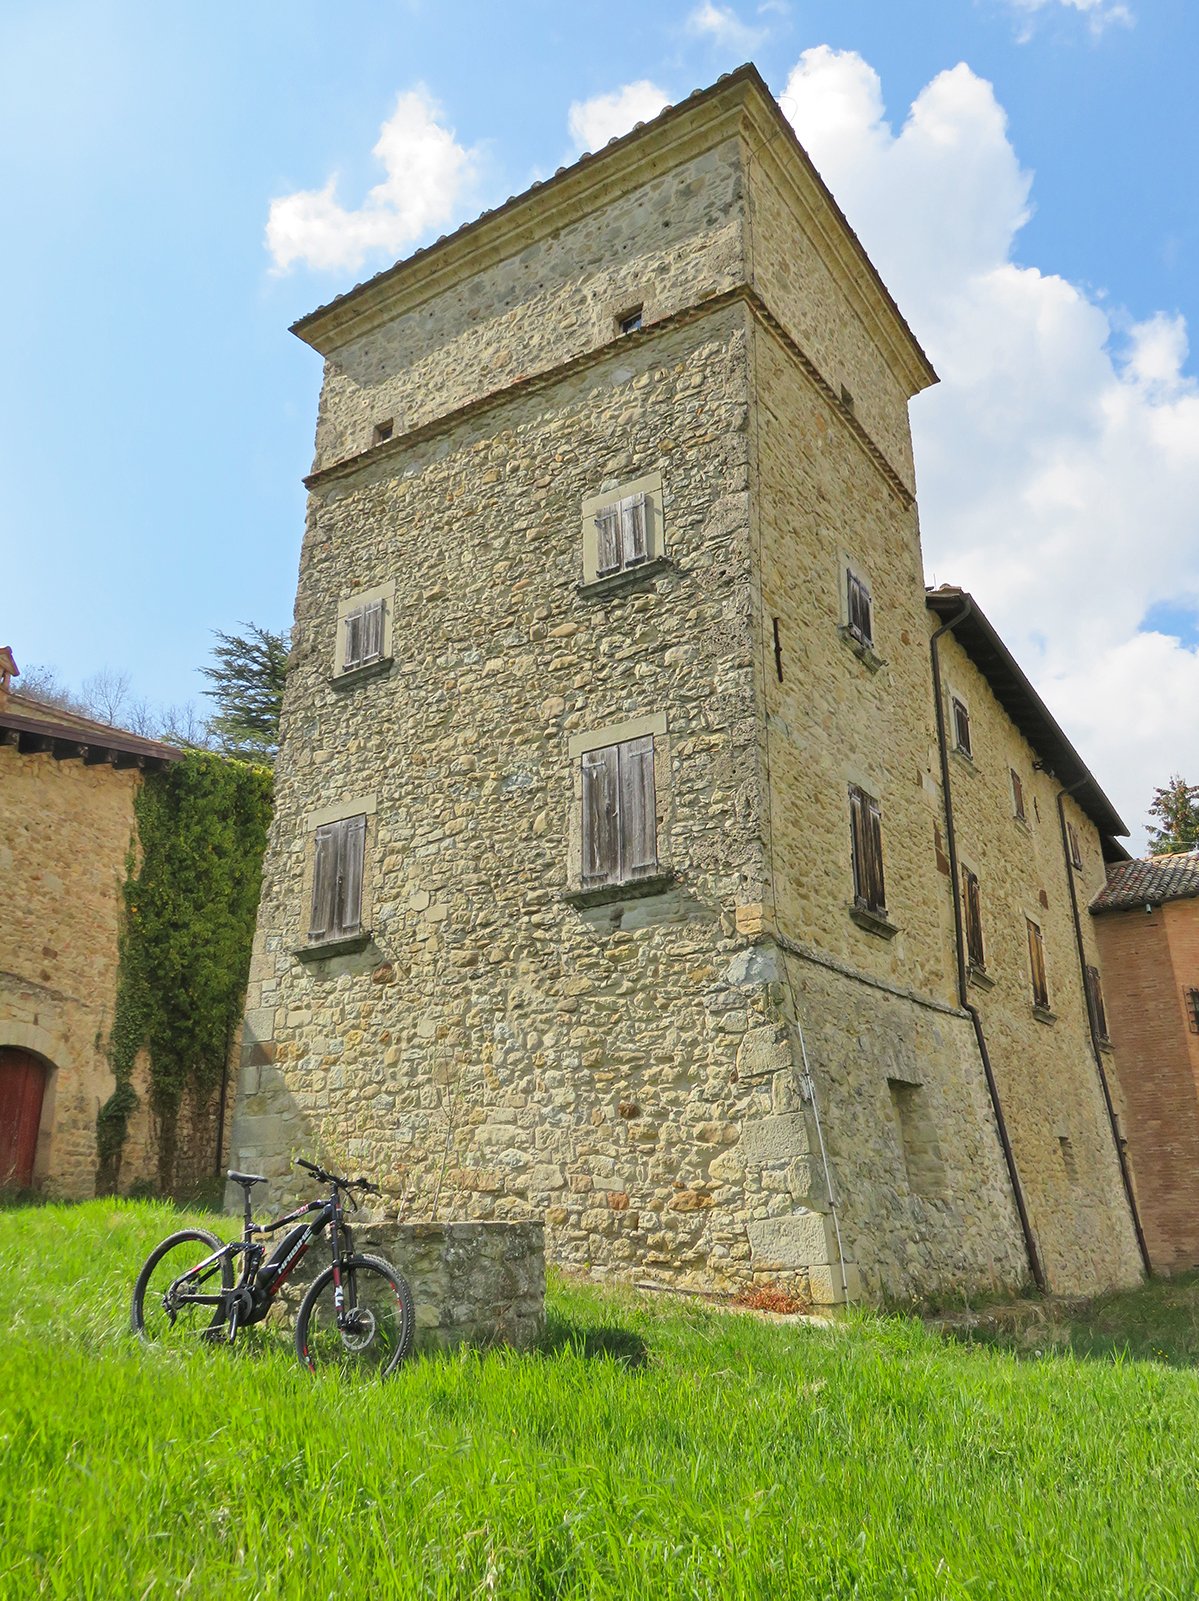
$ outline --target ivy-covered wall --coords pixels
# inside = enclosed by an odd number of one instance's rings
[[[207,1105],[221,1084],[244,999],[271,804],[271,771],[198,751],[164,771],[148,774],[135,802],[136,829],[127,860],[118,990],[107,1052],[117,1085],[97,1116],[98,1189],[116,1189],[130,1117],[139,1104],[132,1077],[140,1051],[147,1051],[150,1105],[158,1130],[158,1187],[168,1192],[173,1188],[177,1121],[184,1100]],[[212,1133],[214,1163],[216,1151],[216,1111]]]

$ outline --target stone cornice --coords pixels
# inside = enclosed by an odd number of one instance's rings
[[[618,351],[624,353],[675,329],[693,324],[738,303],[746,306],[761,325],[784,346],[825,401],[834,417],[849,433],[906,508],[915,503],[914,491],[907,485],[854,414],[846,410],[824,377],[753,289],[742,284],[654,322],[631,335],[622,335],[557,365],[501,386],[388,440],[323,467],[305,477],[304,484],[311,491],[352,478],[371,467],[383,466],[405,455],[410,447],[486,412],[516,396],[541,391],[578,372],[599,364]]]
[[[325,355],[581,218],[701,153],[739,136],[745,145],[746,159],[771,165],[781,186],[790,194],[824,258],[866,327],[914,394],[936,381],[936,374],[865,251],[755,66],[747,64],[623,136],[416,253],[292,324],[292,332]]]

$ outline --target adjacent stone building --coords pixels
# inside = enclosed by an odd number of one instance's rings
[[[286,1181],[291,1157],[320,1145],[383,1177],[415,1217],[546,1217],[548,1251],[561,1263],[645,1281],[718,1289],[771,1280],[824,1300],[1040,1281],[1071,1292],[1134,1281],[1142,1270],[1107,1075],[1089,1029],[1085,971],[1099,961],[1074,908],[1095,893],[1124,826],[969,596],[924,588],[906,403],[936,375],[755,69],[745,68],[296,324],[326,361],[234,1135],[234,1158]]]
[[[178,760],[178,750],[10,691],[11,653],[8,668],[0,680],[0,902],[3,908],[4,948],[0,974],[0,1185],[74,1198],[95,1194],[97,1176],[97,1114],[115,1086],[105,1050],[116,996],[121,889],[135,832],[134,799],[145,773]],[[156,1175],[156,1152],[142,1073],[141,1109],[132,1121],[122,1168],[124,1186]]]
[[[1108,979],[1102,1030],[1118,1042],[1120,1083],[1126,1110],[1126,1130],[1150,1258],[1156,1271],[1172,1272],[1199,1268],[1199,852],[1113,863],[1106,884],[1091,902],[1097,944]]]

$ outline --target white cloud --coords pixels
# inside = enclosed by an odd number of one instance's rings
[[[963,64],[937,76],[920,92],[898,132],[886,121],[879,77],[858,55],[822,47],[806,52],[790,76],[781,104],[943,378],[912,407],[926,569],[937,580],[971,587],[1134,830],[1140,828],[1153,788],[1176,770],[1199,778],[1199,649],[1138,627],[1154,604],[1199,611],[1199,555],[1194,509],[1199,503],[1199,384],[1187,371],[1187,330],[1182,317],[1160,314],[1129,325],[1078,286],[1013,259],[1015,243],[1029,210],[1032,176],[1021,167],[992,87]]]
[[[598,95],[585,101],[572,103],[569,110],[569,130],[579,150],[597,151],[611,139],[629,132],[637,122],[650,120],[670,103],[667,93],[649,80],[637,80],[611,93]]]
[[[731,7],[714,4],[712,0],[702,0],[687,17],[686,26],[688,32],[707,39],[721,47],[749,54],[766,38],[766,30],[753,27],[742,22]],[[767,7],[759,7],[760,11],[765,11]]]
[[[1006,0],[1010,7],[1029,21],[1021,30],[1018,36],[1020,42],[1028,42],[1032,35],[1031,19],[1051,6],[1060,5],[1086,16],[1093,34],[1098,35],[1113,23],[1131,27],[1135,19],[1131,10],[1122,0]]]
[[[360,208],[345,208],[337,198],[338,179],[334,174],[320,190],[299,191],[271,201],[266,229],[266,243],[277,271],[285,271],[299,261],[317,269],[355,270],[371,256],[398,256],[433,230],[453,223],[475,174],[476,152],[464,148],[445,125],[441,108],[422,84],[399,95],[392,115],[382,126],[372,153],[382,165],[387,176],[368,192]]]

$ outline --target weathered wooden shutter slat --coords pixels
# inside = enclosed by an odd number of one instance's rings
[[[1086,965],[1087,992],[1092,1018],[1097,1036],[1102,1040],[1108,1040],[1108,1029],[1102,993],[1101,977],[1098,969],[1092,965]]]
[[[619,778],[618,747],[614,745],[584,753],[581,759],[583,797],[582,820],[582,849],[583,877],[586,882],[596,884],[613,881],[619,876],[620,866],[618,810]]]
[[[1034,1004],[1044,1007],[1049,1005],[1042,930],[1030,919],[1026,919]]]
[[[851,828],[851,849],[855,904],[861,907],[868,906],[868,892],[865,869],[866,850],[865,837],[865,798],[863,792],[855,786],[850,786],[849,793]]]
[[[886,906],[881,837],[881,809],[879,803],[871,797],[865,797],[865,835],[867,846],[867,889],[870,910],[882,912]]]
[[[657,867],[655,786],[654,779],[654,743],[652,735],[631,740],[619,746],[619,815],[623,877],[643,876]]]
[[[362,662],[377,661],[383,655],[384,623],[384,601],[380,599],[365,607],[363,613]]]
[[[872,616],[870,592],[865,583],[850,571],[847,575],[847,610],[849,630],[864,644],[870,644],[872,640]]]
[[[644,562],[647,558],[647,511],[646,496],[642,494],[623,499],[620,506],[623,566],[628,567]]]
[[[344,643],[343,668],[347,669],[360,665],[362,658],[363,628],[363,610],[359,608],[346,615],[344,619],[345,636]]]
[[[337,930],[339,934],[346,935],[358,932],[361,922],[361,903],[366,817],[361,815],[345,819],[337,825],[340,832],[339,840]]]
[[[621,539],[621,521],[619,504],[601,509],[595,517],[597,536],[597,577],[619,570],[622,564]]]
[[[970,965],[981,970],[985,968],[985,948],[982,931],[981,910],[981,893],[978,877],[968,869],[962,868],[962,880],[967,954]]]
[[[337,824],[327,824],[317,828],[315,837],[313,883],[309,939],[327,937],[333,925],[337,872],[337,853],[338,845]]]

